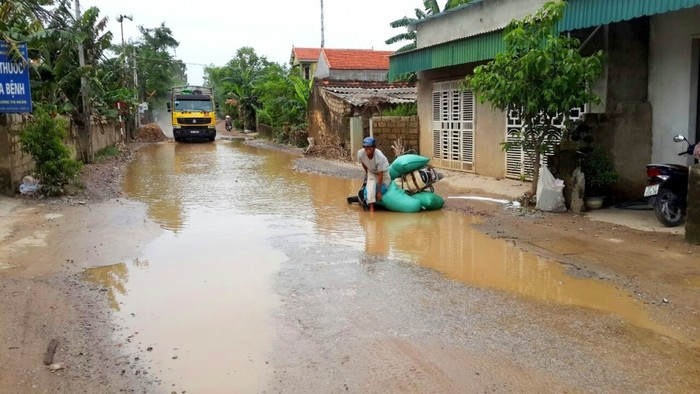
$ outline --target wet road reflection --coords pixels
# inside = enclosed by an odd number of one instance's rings
[[[156,363],[156,375],[185,389],[200,392],[226,387],[233,391],[259,391],[271,374],[264,361],[276,334],[268,319],[280,302],[271,288],[271,277],[285,260],[284,253],[273,249],[271,240],[300,237],[326,251],[338,245],[431,268],[469,285],[515,293],[534,300],[593,309],[617,315],[635,325],[667,336],[677,336],[673,331],[652,321],[643,307],[625,292],[601,281],[568,277],[558,264],[524,252],[502,240],[492,239],[471,228],[476,219],[446,211],[409,214],[378,212],[373,216],[345,203],[348,195],[354,194],[361,182],[295,172],[290,168],[294,157],[280,152],[259,149],[236,142],[219,141],[215,144],[156,144],[141,149],[125,175],[124,190],[129,197],[147,203],[149,216],[167,231],[144,249],[141,259],[88,271],[87,279],[110,289],[107,296],[116,312],[139,336],[133,345],[138,351],[153,346],[150,356]]]

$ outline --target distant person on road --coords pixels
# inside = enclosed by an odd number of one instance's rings
[[[232,119],[230,115],[226,115],[225,120],[225,127],[227,131],[231,131],[233,126],[232,121]]]
[[[383,194],[389,186],[391,182],[389,170],[389,162],[385,155],[378,149],[376,149],[376,140],[372,137],[368,137],[363,140],[363,148],[359,150],[357,154],[358,160],[362,165],[365,171],[366,181],[366,204],[369,206],[370,212],[374,212],[374,205],[376,201],[381,201]]]

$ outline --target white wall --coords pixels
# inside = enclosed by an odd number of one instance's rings
[[[335,69],[330,71],[329,78],[333,80],[365,81],[387,81],[388,70],[347,70],[343,69],[337,70]]]
[[[672,137],[677,134],[682,134],[690,140],[695,140],[695,125],[697,92],[697,52],[693,53],[693,40],[700,40],[700,7],[651,17],[649,75],[649,100],[652,105],[653,118],[652,123],[653,137],[652,162],[687,164],[687,160],[677,155],[684,148],[686,144],[674,143]],[[693,54],[696,58],[693,62]]]
[[[449,12],[438,18],[417,24],[417,47],[420,48],[460,38],[501,29],[514,19],[521,19],[528,15],[535,13],[548,0],[489,0],[458,10]],[[441,7],[445,2],[440,2]]]
[[[329,76],[329,67],[323,54],[324,53],[321,53],[318,60],[316,70],[314,74],[314,78],[320,78],[318,79],[328,78]]]

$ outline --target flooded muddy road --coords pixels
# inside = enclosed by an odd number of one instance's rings
[[[292,155],[219,140],[217,144],[161,144],[144,147],[125,175],[124,190],[128,197],[146,204],[148,216],[165,230],[134,258],[85,271],[84,279],[104,287],[118,325],[129,328],[121,332],[129,352],[141,354],[162,387],[195,392],[234,391],[240,392],[356,391],[570,390],[672,390],[698,387],[698,341],[682,329],[657,322],[647,308],[628,293],[607,282],[568,276],[564,266],[518,250],[506,241],[492,239],[472,229],[477,219],[447,211],[414,214],[379,212],[372,216],[344,200],[358,188],[359,182],[292,171]]]
[[[36,373],[16,382],[8,392],[81,387],[90,392],[134,388],[128,380],[111,383],[113,376],[139,376],[152,392],[450,392],[507,391],[684,392],[700,390],[700,349],[698,316],[670,321],[613,281],[587,277],[572,267],[521,250],[510,240],[494,239],[474,229],[485,219],[450,211],[403,214],[379,211],[372,215],[345,201],[361,185],[359,181],[293,171],[295,155],[222,140],[205,144],[160,143],[142,147],[124,175],[123,190],[127,199],[89,207],[72,207],[56,214],[46,207],[21,208],[19,219],[29,224],[9,234],[0,234],[0,271],[8,256],[27,261],[65,260],[66,272],[73,266],[88,267],[62,283],[42,265],[19,267],[12,282],[3,284],[3,297],[20,297],[25,308],[50,316],[58,308],[66,317],[82,316],[63,304],[87,304],[92,318],[75,318],[77,327],[60,327],[68,343],[56,353],[74,363],[64,373],[80,386],[51,386],[57,375]],[[33,360],[54,332],[50,321],[40,322],[34,332],[10,330],[0,318],[1,343]],[[76,300],[64,282],[96,297]],[[577,249],[577,244],[551,243],[550,248]],[[0,361],[6,366],[13,354],[0,352]],[[97,373],[80,365],[104,364]],[[106,322],[108,329],[98,330],[97,320]],[[8,376],[0,366],[0,384]],[[15,368],[36,368],[32,362]]]

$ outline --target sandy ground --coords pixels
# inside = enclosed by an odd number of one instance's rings
[[[0,331],[0,392],[85,392],[156,391],[169,392],[140,361],[139,355],[126,353],[111,333],[125,330],[111,321],[102,288],[81,280],[81,273],[89,266],[112,264],[133,254],[161,231],[157,225],[146,220],[145,206],[121,198],[119,178],[129,159],[128,155],[86,168],[86,190],[82,195],[54,200],[0,199]],[[545,214],[504,208],[499,204],[447,199],[447,209],[485,218],[479,228],[494,238],[508,239],[522,249],[562,262],[572,276],[598,278],[630,291],[651,308],[657,320],[677,328],[688,341],[688,345],[697,348],[700,334],[700,248],[686,245],[681,235],[670,233],[647,233],[570,214]],[[353,390],[366,391],[362,380],[387,381],[387,391],[420,391],[437,387],[449,392],[455,389],[439,371],[450,371],[455,377],[467,370],[476,388],[492,387],[493,391],[530,391],[549,383],[551,392],[566,388],[531,372],[508,365],[500,359],[434,350],[449,343],[395,341],[378,344],[359,340],[337,347],[330,341],[316,344],[310,336],[288,327],[286,334],[290,344],[302,344],[297,348],[287,349],[287,354],[306,354],[311,369],[289,368],[291,387],[304,387],[315,362],[312,354],[324,351],[339,365],[348,365],[356,380]],[[295,161],[298,170],[356,179],[362,178],[362,171],[355,165],[301,157]],[[53,362],[63,362],[66,368],[52,373],[42,362],[47,346],[53,338],[59,343]],[[485,193],[478,188],[448,186],[437,183],[436,191],[444,196]],[[395,386],[389,376],[378,376],[376,370],[385,365],[396,365],[396,373],[406,375],[405,385]],[[329,375],[317,386],[332,391],[348,390],[348,386]],[[422,365],[420,371],[403,370],[397,357],[411,357]],[[357,365],[351,356],[352,352],[370,355],[377,362],[370,365]],[[298,293],[296,308],[312,307],[316,297]],[[255,145],[297,153],[301,150],[260,141],[248,141]],[[521,387],[498,385],[498,375],[511,374],[511,382],[522,381]],[[284,288],[295,280],[294,273],[281,273],[289,276],[279,289],[283,294],[294,294],[294,288]],[[539,311],[520,311],[534,314],[521,324],[534,325]],[[699,369],[700,355],[688,360],[689,368]],[[573,329],[565,321],[570,311],[562,310],[562,330]],[[470,308],[480,309],[480,299],[470,300]],[[330,325],[341,331],[349,329],[337,322]],[[581,346],[593,346],[580,336]],[[128,341],[138,333],[122,334]],[[393,272],[384,272],[382,278],[390,278]],[[64,217],[59,228],[54,221]],[[392,312],[375,309],[374,314]],[[285,360],[271,360],[283,366]],[[363,317],[372,320],[372,313]]]

